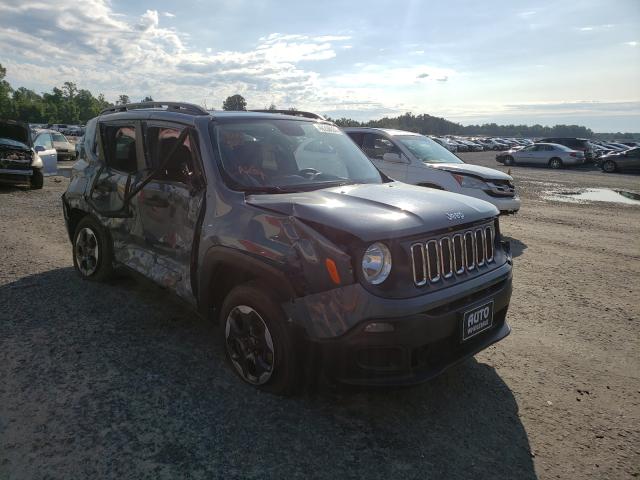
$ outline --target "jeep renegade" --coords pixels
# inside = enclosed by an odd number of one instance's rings
[[[501,240],[497,208],[487,202],[466,196],[395,182],[381,173],[340,128],[316,115],[302,112],[211,112],[183,102],[122,105],[105,111],[87,123],[81,159],[74,165],[68,189],[63,195],[64,215],[72,246],[74,267],[83,279],[104,280],[116,266],[124,266],[177,293],[205,317],[217,316],[228,360],[234,371],[246,382],[273,393],[290,393],[305,375],[316,375],[307,365],[319,366],[340,382],[365,385],[398,385],[422,382],[507,336],[511,330],[506,321],[512,282],[512,261],[508,244]]]

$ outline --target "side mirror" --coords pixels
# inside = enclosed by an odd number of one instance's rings
[[[45,148],[41,145],[37,145],[39,146],[35,146],[35,151],[37,152],[41,152],[45,151]]]
[[[388,152],[384,154],[382,159],[385,161],[396,162],[401,162],[402,160],[402,155],[399,153],[392,152]]]

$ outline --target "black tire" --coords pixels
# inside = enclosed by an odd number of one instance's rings
[[[83,279],[93,281],[106,281],[113,275],[113,250],[111,238],[107,232],[93,216],[86,216],[81,219],[76,228],[74,233],[72,247],[72,252],[74,268]]]
[[[33,169],[33,173],[30,180],[30,185],[31,189],[42,189],[43,187],[44,181],[44,177],[41,169]]]
[[[233,288],[224,301],[220,313],[221,336],[228,363],[234,372],[244,381],[261,390],[278,395],[289,395],[298,391],[300,367],[298,355],[292,333],[286,324],[286,317],[280,306],[274,299],[276,294],[255,281]],[[269,348],[264,326],[270,337],[273,348]],[[242,323],[245,329],[237,329],[238,323]],[[241,307],[246,307],[254,311],[241,310]],[[259,362],[255,361],[256,356],[260,357]],[[252,353],[245,353],[252,348]],[[254,360],[249,359],[252,355]]]
[[[553,169],[559,169],[563,167],[563,164],[561,159],[556,157],[554,157],[549,160],[549,167]]]
[[[612,160],[605,160],[607,161],[603,162],[601,167],[603,171],[604,172],[609,173],[613,173],[617,171],[617,167],[616,163]]]
[[[504,159],[504,165],[508,166],[512,166],[515,162],[513,157],[509,155],[506,155]]]

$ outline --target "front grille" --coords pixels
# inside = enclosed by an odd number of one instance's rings
[[[486,182],[490,188],[486,191],[489,195],[497,197],[511,197],[515,196],[515,186],[511,180],[489,180]]]
[[[489,224],[475,227],[440,238],[411,244],[410,251],[414,284],[419,287],[429,284],[436,284],[445,279],[463,276],[493,262],[494,256],[495,231],[493,224]]]

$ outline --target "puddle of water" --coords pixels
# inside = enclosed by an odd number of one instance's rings
[[[577,203],[597,201],[609,202],[636,205],[640,205],[640,194],[622,190],[618,190],[603,188],[591,188],[589,189],[574,191],[555,191],[547,192],[543,197],[545,199]]]

